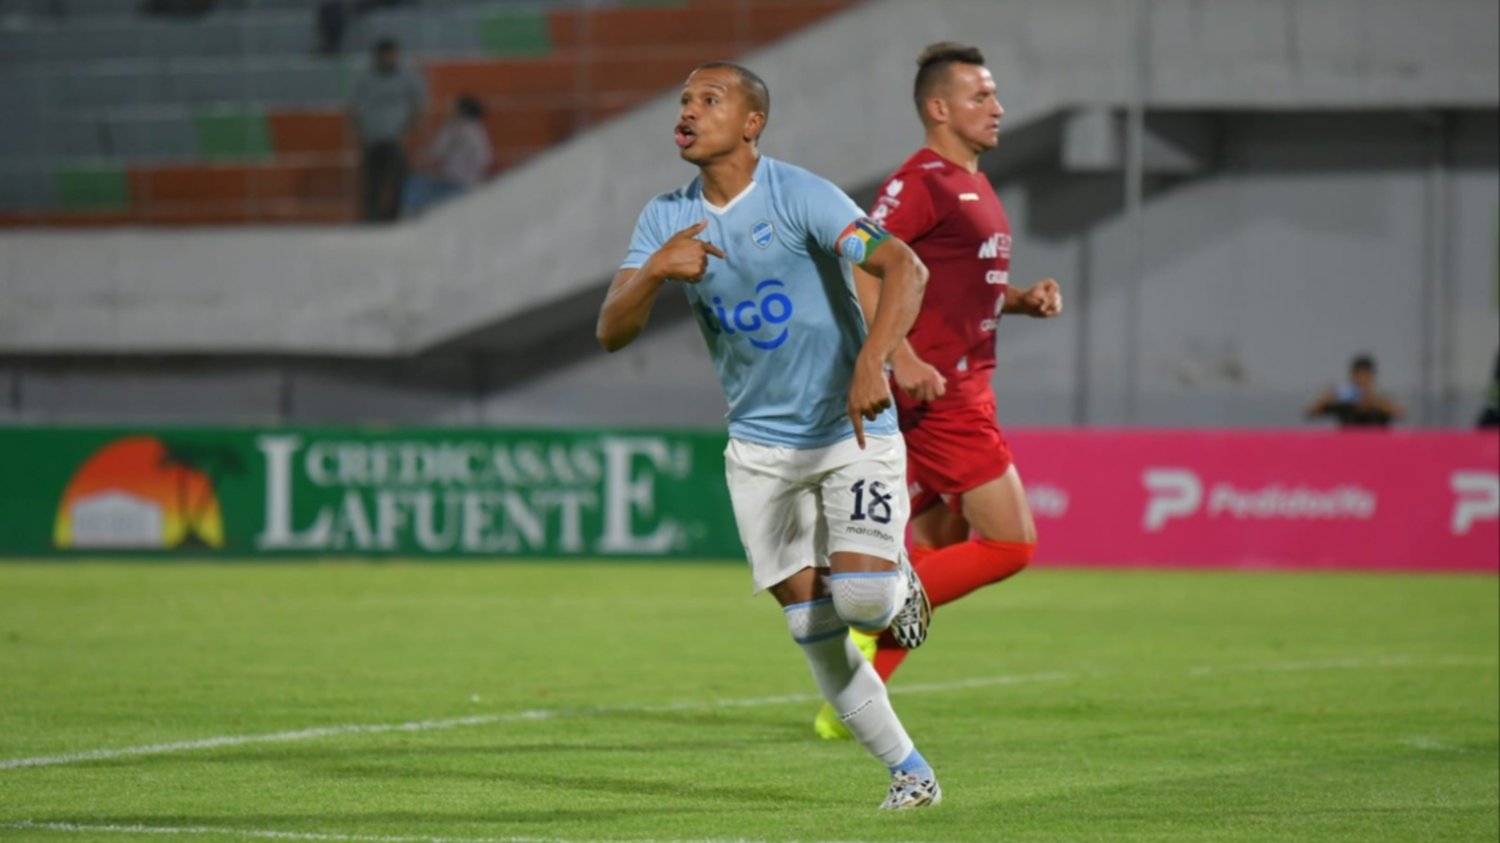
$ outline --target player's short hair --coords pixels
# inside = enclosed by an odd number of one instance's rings
[[[769,121],[770,99],[768,87],[762,78],[744,66],[730,61],[716,60],[699,65],[694,71],[719,68],[731,70],[737,74],[744,92],[753,110],[761,113],[765,119]]]
[[[918,68],[914,83],[914,102],[919,113],[925,117],[924,104],[933,94],[937,87],[947,81],[949,68],[956,63],[980,66],[986,64],[982,52],[976,47],[948,41],[929,44],[922,52],[917,61]]]
[[[1369,354],[1359,354],[1351,360],[1350,367],[1351,373],[1363,370],[1368,371],[1373,375],[1376,371],[1376,365],[1374,357]]]

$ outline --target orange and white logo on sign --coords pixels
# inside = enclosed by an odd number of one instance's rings
[[[61,497],[54,526],[54,546],[65,549],[216,549],[224,547],[224,529],[219,501],[199,449],[172,448],[155,436],[131,436],[113,441],[92,454],[76,471]]]

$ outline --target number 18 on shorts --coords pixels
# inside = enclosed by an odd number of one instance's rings
[[[777,584],[804,567],[828,568],[830,553],[859,552],[895,562],[901,555],[910,508],[905,480],[906,462],[905,445],[900,436],[870,436],[863,451],[852,438],[823,448],[798,449],[731,439],[725,453],[727,480],[736,520],[757,592]]]

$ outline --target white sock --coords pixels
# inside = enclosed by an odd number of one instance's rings
[[[886,688],[871,665],[848,638],[847,630],[830,600],[826,599],[784,607],[789,629],[802,649],[822,694],[858,741],[873,755],[890,767],[898,765],[911,754],[915,746],[890,705]]]

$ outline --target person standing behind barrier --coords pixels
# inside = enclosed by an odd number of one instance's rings
[[[1476,426],[1481,429],[1500,428],[1500,352],[1497,353],[1491,379],[1488,385],[1485,402],[1480,414],[1476,421]]]
[[[475,97],[465,95],[457,98],[447,119],[428,145],[419,162],[418,169],[406,182],[402,213],[407,216],[417,215],[430,206],[445,201],[482,183],[488,176],[494,160],[492,146],[483,118],[483,107]]]
[[[1376,363],[1371,355],[1359,355],[1350,362],[1350,379],[1332,386],[1306,409],[1305,416],[1310,419],[1325,415],[1334,417],[1341,427],[1387,426],[1405,416],[1405,410],[1399,402],[1379,391],[1376,379]]]
[[[423,112],[426,99],[425,84],[416,72],[401,64],[397,43],[384,38],[375,45],[372,56],[372,67],[355,80],[350,105],[350,116],[361,150],[362,211],[365,221],[392,221],[398,218],[407,165],[403,142]]]

